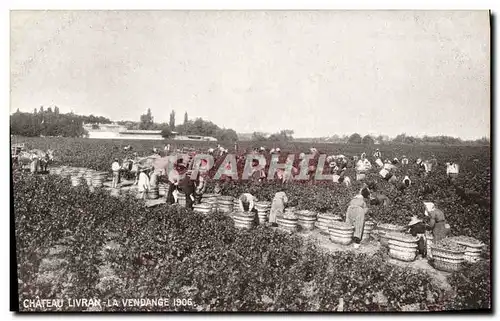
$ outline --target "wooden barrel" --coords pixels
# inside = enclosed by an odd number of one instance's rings
[[[257,210],[258,220],[259,220],[259,224],[263,224],[269,221],[269,214],[271,206],[271,202],[261,201],[255,203],[255,209]]]
[[[271,202],[263,201],[258,201],[260,202],[255,202],[254,206],[257,211],[269,211],[271,207]]]
[[[229,213],[233,212],[234,208],[234,198],[231,196],[222,196],[217,199],[217,210],[222,213]]]
[[[92,181],[92,186],[97,187],[102,187],[105,180],[107,176],[107,173],[100,172],[96,172],[93,174]]]
[[[387,239],[387,243],[389,248],[389,256],[395,259],[402,261],[409,262],[414,261],[417,255],[418,246],[418,242],[419,238],[411,236],[412,235],[396,232],[386,233],[384,237]]]
[[[232,215],[235,225],[236,228],[251,229],[254,227],[255,215],[254,213],[248,212],[235,212],[233,216]]]
[[[449,272],[457,271],[461,269],[465,260],[465,250],[452,250],[441,248],[433,244],[431,247],[432,258],[431,263],[436,269]]]
[[[268,218],[268,213],[263,211],[259,211],[257,212],[259,224],[266,224],[264,223],[268,222],[269,216]]]
[[[93,174],[95,172],[91,171],[87,171],[84,175],[85,180],[87,185],[90,186],[92,186]]]
[[[284,230],[290,232],[296,232],[298,227],[298,218],[295,216],[285,214],[285,215],[278,217],[277,217],[276,221],[279,229]]]
[[[382,223],[384,224],[379,224],[377,227],[378,234],[380,237],[380,244],[383,246],[388,246],[388,239],[386,236],[387,233],[398,233],[403,232],[405,228],[402,226],[390,224]]]
[[[471,237],[465,238],[469,240],[463,240],[461,236],[458,237],[451,237],[450,239],[459,245],[465,247],[464,256],[464,260],[470,263],[475,263],[481,260],[481,255],[485,244]]]
[[[363,233],[361,241],[364,242],[369,242],[375,226],[375,223],[371,221],[366,221],[364,225]]]
[[[340,216],[329,213],[319,213],[317,216],[317,220],[315,224],[316,227],[321,231],[320,233],[325,235],[329,235],[329,228],[334,221],[341,221],[341,217]]]
[[[212,207],[210,204],[206,203],[200,203],[202,204],[197,204],[193,205],[193,211],[203,214],[207,215],[208,214],[212,213]]]
[[[177,198],[177,203],[182,206],[186,206],[186,195],[184,193],[180,193],[180,191],[177,196],[178,200]]]
[[[147,198],[150,199],[158,199],[159,197],[159,188],[157,187],[153,188],[153,187],[149,189],[147,193]]]
[[[219,195],[215,194],[206,193],[202,195],[202,202],[206,202],[210,200],[217,200]]]
[[[168,190],[169,188],[168,184],[159,184],[158,189],[158,195],[161,196],[166,196],[168,194]]]
[[[316,221],[317,221],[317,213],[310,211],[306,210],[302,210],[297,212],[298,220],[298,224],[302,231],[310,231],[314,229]]]
[[[85,168],[78,168],[77,173],[78,171],[78,175],[83,177],[86,173],[87,171],[87,169]]]
[[[218,194],[214,194],[206,193],[202,195],[202,197],[201,202],[204,203],[210,204],[212,207],[212,212],[214,213],[218,211],[218,200],[219,196]]]
[[[432,259],[432,251],[431,247],[433,246],[434,242],[434,238],[432,233],[428,231],[427,230],[425,234],[426,240],[426,247],[427,257],[428,259]]]
[[[330,238],[331,241],[338,244],[347,245],[351,243],[353,238],[354,230],[354,226],[348,223],[337,221],[331,221],[330,225],[328,229]]]
[[[76,176],[71,176],[71,185],[75,187],[81,185],[81,181],[80,177]]]

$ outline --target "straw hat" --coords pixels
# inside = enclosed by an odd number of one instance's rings
[[[417,216],[413,216],[411,219],[409,224],[407,225],[409,226],[416,225],[414,224],[420,223],[423,221],[419,219],[418,220]]]

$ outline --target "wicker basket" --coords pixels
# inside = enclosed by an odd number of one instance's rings
[[[166,184],[160,184],[158,187],[158,192],[159,196],[164,196],[168,194],[169,186]]]
[[[481,253],[475,252],[467,252],[467,250],[464,254],[464,260],[471,263],[475,263],[481,261]]]
[[[260,202],[256,202],[254,205],[256,210],[266,211],[270,210],[271,206],[271,203],[269,202],[262,201]]]
[[[388,242],[389,247],[394,246],[401,248],[410,249],[415,250],[418,246],[419,245],[415,242],[403,242],[392,239],[389,239]]]
[[[377,225],[377,231],[380,238],[380,244],[385,247],[388,246],[388,234],[392,233],[393,232],[402,232],[404,229],[404,227],[398,226],[391,226],[387,224],[381,224]]]
[[[483,249],[485,245],[482,243],[471,243],[458,240],[452,238],[453,241],[457,244],[465,247],[464,254],[464,260],[471,263],[475,263],[479,261],[481,261],[481,255],[483,251]]]
[[[352,240],[354,232],[352,231],[344,231],[338,230],[331,228],[329,228],[329,235],[331,235],[344,238],[351,238]]]
[[[431,246],[431,250],[432,256],[433,258],[438,257],[449,259],[457,259],[459,260],[464,258],[465,250],[458,251],[441,248],[434,245]]]
[[[253,213],[249,213],[245,212],[246,213],[238,212],[240,213],[236,213],[233,215],[233,219],[235,223],[235,227],[242,227],[248,229],[249,229],[253,228],[255,219],[255,215]]]
[[[416,258],[417,252],[416,250],[411,252],[407,251],[399,251],[395,249],[390,247],[389,250],[389,256],[393,258],[401,261],[410,262],[415,260]]]
[[[332,221],[330,225],[331,228],[342,231],[352,231],[354,230],[354,226],[347,223],[335,221]]]
[[[388,248],[391,249],[401,252],[405,252],[412,253],[417,252],[417,248],[401,247],[396,245],[390,244],[389,244]]]
[[[239,229],[244,229],[249,230],[253,228],[253,226],[251,225],[245,224],[247,223],[242,223],[235,221],[235,222],[234,226]]]
[[[81,178],[77,176],[71,176],[71,185],[74,187],[81,185]]]
[[[431,265],[435,268],[442,271],[450,272],[459,271],[463,266],[463,262],[455,262],[451,261],[438,257],[434,257],[431,261]]]
[[[316,221],[316,214],[312,212],[308,213],[304,213],[303,211],[298,213],[299,219],[298,218],[298,223],[302,230],[306,231],[310,231],[314,229]]]
[[[352,243],[352,237],[341,237],[334,234],[330,234],[330,240],[334,243],[344,245],[348,245]]]
[[[177,203],[182,206],[186,206],[186,195],[183,193],[178,193],[177,198]]]
[[[202,204],[197,204],[193,205],[193,211],[203,214],[209,214],[212,212],[212,208],[210,204],[204,203],[200,203]]]
[[[159,189],[157,188],[152,188],[148,190],[147,194],[147,198],[150,199],[158,199],[159,197]]]
[[[276,221],[278,225],[278,228],[293,232],[297,231],[298,221],[297,219],[292,219],[281,216],[282,217],[277,217]]]

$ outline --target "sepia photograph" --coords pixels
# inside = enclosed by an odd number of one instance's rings
[[[10,211],[11,241],[11,310],[17,312],[341,312],[492,312],[492,150],[491,39],[493,14],[488,10],[10,10]]]

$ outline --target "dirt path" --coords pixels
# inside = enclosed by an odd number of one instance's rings
[[[309,232],[300,232],[296,234],[307,240],[315,242],[321,246],[322,248],[331,253],[340,252],[351,252],[368,254],[375,254],[381,247],[379,242],[373,239],[366,243],[362,243],[358,249],[354,249],[352,245],[346,245],[348,246],[337,244],[332,242],[327,235],[321,234],[319,230],[317,229]],[[418,258],[412,262],[405,262],[395,259],[389,258],[387,262],[394,265],[420,270],[427,273],[435,282],[435,284],[445,291],[451,291],[452,289],[446,278],[450,273],[437,270],[428,263],[427,259]]]

